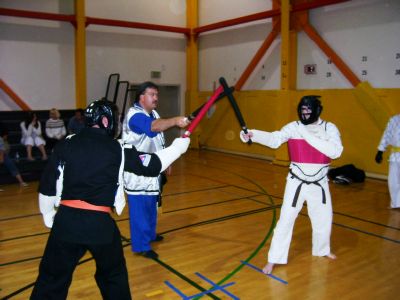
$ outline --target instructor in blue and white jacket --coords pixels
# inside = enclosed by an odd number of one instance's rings
[[[162,120],[156,110],[159,90],[157,85],[151,82],[144,82],[139,87],[136,94],[134,106],[129,109],[123,125],[122,139],[125,144],[125,147],[134,146],[138,151],[152,153],[165,148],[165,141],[163,131],[175,126],[182,128],[186,127],[189,123],[186,117],[180,116]],[[161,177],[155,178],[151,178],[143,176],[138,176],[134,173],[124,172],[124,180],[125,192],[127,193],[129,206],[132,251],[140,254],[148,258],[157,258],[158,254],[151,247],[151,242],[160,241],[164,238],[156,234],[157,218],[157,202],[162,189]]]
[[[336,126],[332,123],[324,121],[319,118],[322,111],[322,106],[318,96],[309,95],[303,97],[298,105],[298,111],[299,121],[294,121],[284,126],[280,131],[268,132],[257,130],[250,130],[246,135],[243,131],[239,134],[243,142],[247,142],[250,137],[254,143],[255,142],[275,149],[287,141],[291,163],[289,169],[280,217],[275,228],[268,256],[268,262],[262,271],[267,274],[271,273],[275,264],[287,264],[289,248],[295,221],[306,199],[308,212],[312,225],[312,256],[325,256],[331,259],[337,258],[330,250],[330,240],[332,221],[332,206],[327,177],[328,170],[331,160],[339,157],[343,150],[339,132]]]

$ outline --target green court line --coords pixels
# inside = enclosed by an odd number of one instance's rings
[[[266,196],[269,200],[273,213],[272,221],[270,225],[269,229],[265,237],[264,238],[255,250],[244,260],[246,263],[252,260],[258,253],[265,244],[272,234],[274,228],[276,223],[276,207],[272,197],[265,191],[265,189],[254,181],[247,178],[239,174],[233,172],[229,172],[224,169],[220,168],[216,168],[235,175],[241,178],[250,182],[259,188]],[[217,285],[221,285],[222,284],[232,277],[241,270],[244,266],[244,264],[239,264],[234,270],[229,273],[222,279],[217,283]],[[201,297],[193,298],[196,300],[201,298],[203,296],[199,296]]]

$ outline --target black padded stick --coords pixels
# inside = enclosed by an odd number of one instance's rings
[[[234,111],[237,118],[242,129],[246,134],[248,133],[248,129],[245,122],[238,105],[233,95],[232,91],[228,86],[226,81],[222,76],[219,80],[219,81],[224,90],[224,96],[225,94],[228,98]],[[250,138],[247,142],[249,145],[252,144],[252,140]]]

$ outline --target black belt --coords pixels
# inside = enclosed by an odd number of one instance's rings
[[[300,178],[295,174],[293,173],[291,169],[289,171],[290,175],[291,173],[291,178],[295,178],[301,181],[301,182],[297,188],[295,194],[292,204],[292,207],[296,207],[297,202],[300,192],[301,188],[304,183],[308,185],[310,184],[314,184],[320,187],[321,187],[322,193],[322,203],[325,204],[326,204],[326,197],[324,189],[319,182],[320,181],[325,178],[325,176],[316,181],[307,181]]]

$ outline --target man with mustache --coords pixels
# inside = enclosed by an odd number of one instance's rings
[[[159,90],[156,84],[148,81],[141,84],[137,91],[134,104],[129,110],[124,121],[123,127],[122,138],[125,144],[132,145],[139,151],[153,153],[161,149],[165,148],[165,141],[163,131],[175,126],[182,128],[186,127],[189,123],[186,117],[181,116],[165,119],[160,118],[156,110],[159,99]],[[151,247],[151,242],[163,241],[163,237],[156,234],[157,218],[157,203],[160,199],[162,189],[162,185],[166,182],[165,175],[157,178],[151,178],[139,177],[134,174],[126,174],[124,178],[125,191],[128,196],[132,249],[133,252],[138,253],[148,258],[157,258],[158,254]],[[167,174],[171,171],[167,169]]]

